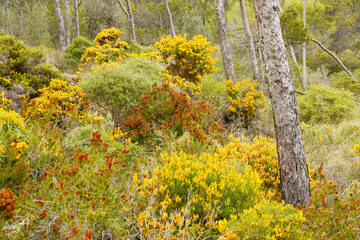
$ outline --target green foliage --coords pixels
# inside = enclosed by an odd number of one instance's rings
[[[355,80],[348,75],[345,71],[340,71],[342,72],[335,73],[329,76],[329,80],[330,86],[331,86],[338,89],[343,89],[351,92],[358,96],[360,95],[360,82]],[[358,80],[360,77],[360,68],[353,72],[353,74]]]
[[[308,41],[308,39],[307,26],[305,29],[304,22],[301,16],[297,11],[294,6],[290,5],[285,8],[284,9],[280,16],[282,31],[283,36],[286,41],[291,44],[300,44],[306,41]]]
[[[44,63],[45,59],[44,53],[41,48],[29,48],[20,41],[16,40],[13,36],[0,36],[0,73],[10,84],[16,83],[20,83],[28,87],[32,90],[32,97],[38,96],[38,90],[49,85],[51,78],[65,79],[61,72],[55,69],[50,65]]]
[[[66,47],[65,53],[65,57],[73,63],[74,67],[77,67],[80,63],[80,61],[82,56],[85,52],[86,49],[92,45],[92,43],[84,37],[80,36],[79,36],[74,39],[73,44],[70,45]]]
[[[83,76],[80,85],[89,95],[90,99],[111,112],[116,122],[121,112],[137,104],[141,101],[141,96],[145,94],[146,91],[150,91],[153,83],[160,80],[160,75],[158,65],[153,61],[141,58],[127,58],[122,63],[106,65],[93,72],[89,72]]]
[[[227,224],[227,228],[224,234],[226,238],[221,238],[224,239],[235,239],[249,239],[253,240],[260,239],[307,239],[302,230],[305,219],[302,212],[294,208],[294,207],[283,202],[279,203],[265,200],[256,205],[252,208],[246,210],[237,217],[233,219]]]
[[[354,101],[349,98],[353,96],[351,92],[345,92],[345,95],[342,91],[332,90],[328,87],[324,86],[314,86],[304,95],[298,97],[298,106],[300,110],[300,117],[301,121],[308,123],[317,123],[321,122],[328,123],[334,123],[339,122],[344,119],[352,117],[353,112],[356,106]]]

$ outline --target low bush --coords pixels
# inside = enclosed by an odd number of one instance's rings
[[[360,83],[352,78],[344,71],[340,71],[329,76],[329,80],[330,86],[339,89],[343,89],[349,91],[353,93],[357,96],[360,96]],[[354,76],[358,79],[360,78],[360,69],[358,69],[353,72]]]
[[[306,92],[306,95],[299,96],[297,99],[300,112],[300,120],[309,123],[337,123],[347,118],[351,118],[355,108],[355,102],[349,98],[353,96],[351,92],[343,92],[332,89],[326,86],[315,86]]]
[[[85,52],[86,49],[92,45],[92,43],[84,37],[80,36],[79,36],[75,38],[72,44],[67,47],[66,46],[65,54],[65,58],[66,58],[71,62],[73,67],[76,68],[79,66],[81,58]]]
[[[151,60],[140,58],[129,58],[120,63],[107,65],[96,70],[88,73],[83,76],[80,85],[89,96],[92,101],[108,111],[110,111],[116,123],[119,124],[122,117],[122,112],[126,111],[140,102],[142,97],[146,92],[151,90],[151,85],[155,82],[160,82],[160,71],[157,64]]]

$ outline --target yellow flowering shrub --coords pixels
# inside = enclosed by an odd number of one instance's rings
[[[209,73],[216,72],[218,69],[214,66],[218,60],[213,58],[211,54],[215,51],[216,48],[211,46],[207,39],[200,35],[196,35],[192,40],[187,40],[187,37],[185,33],[184,37],[178,36],[162,38],[159,42],[155,44],[155,48],[159,51],[161,59],[167,66],[166,69],[172,76],[178,76],[183,79],[197,85],[202,81],[202,75]]]
[[[268,200],[264,200],[257,204],[252,208],[244,210],[244,212],[233,218],[227,223],[225,231],[223,229],[224,236],[228,239],[256,239],[277,240],[284,239],[282,240],[291,239],[308,239],[304,234],[302,229],[305,218],[301,210],[296,209],[291,205],[283,203],[272,202]]]
[[[136,174],[133,177],[135,182],[139,184],[140,197],[148,201],[153,198],[157,200],[154,205],[156,213],[160,214],[159,218],[167,220],[170,214],[179,210],[188,211],[192,216],[192,221],[189,228],[193,227],[199,224],[209,228],[216,226],[215,220],[230,218],[230,215],[240,213],[245,209],[249,208],[255,205],[264,195],[261,189],[262,182],[258,174],[245,165],[238,168],[226,162],[220,154],[211,155],[202,153],[200,156],[191,155],[181,152],[171,154],[171,156],[161,155],[162,161],[166,163],[162,168],[155,168],[153,176],[149,176],[148,172],[143,172],[140,176]],[[144,209],[138,218],[140,227],[147,218],[141,217],[148,214],[149,209]],[[158,223],[154,223],[153,228],[157,228],[158,224],[162,225],[162,220]],[[180,213],[179,218],[184,218]]]
[[[26,106],[24,103],[24,113],[28,118],[35,119],[38,121],[48,122],[49,121],[60,121],[64,122],[67,118],[66,117],[79,120],[81,122],[82,119],[88,118],[92,118],[95,120],[102,120],[98,118],[88,115],[85,110],[88,110],[90,102],[85,99],[87,95],[83,93],[80,87],[70,85],[65,81],[57,79],[52,79],[49,86],[39,90],[41,94],[39,97],[32,99]]]
[[[5,125],[9,125],[7,126],[14,125],[21,127],[19,128],[24,128],[25,126],[24,120],[18,113],[13,110],[10,109],[11,100],[6,98],[5,95],[6,95],[5,92],[1,92],[0,95],[0,102],[1,100],[0,107],[0,126]]]
[[[260,176],[266,189],[274,191],[280,188],[280,174],[278,164],[278,159],[275,139],[259,136],[253,139],[252,145],[248,143],[245,137],[241,140],[231,136],[228,144],[221,148],[216,149],[216,152],[224,157],[227,161],[232,162],[240,161],[251,166]]]
[[[357,153],[360,157],[360,144],[358,144],[354,146],[354,151],[353,149],[354,153]]]
[[[254,117],[256,110],[264,106],[266,102],[263,92],[259,91],[255,88],[260,85],[255,81],[247,79],[244,79],[234,84],[231,79],[229,80],[224,80],[225,86],[226,84],[225,91],[230,107],[228,108],[228,112],[230,116],[234,118],[241,117],[241,120],[246,124],[244,125],[249,125],[251,121]]]
[[[125,55],[125,51],[130,49],[130,46],[125,42],[120,40],[119,36],[121,32],[117,28],[111,27],[113,28],[102,30],[96,37],[94,41],[95,45],[87,48],[84,53],[80,60],[82,66],[79,70],[78,74],[79,73],[84,70],[82,68],[90,69],[95,66],[102,65],[100,64],[111,62],[120,62],[124,59]]]

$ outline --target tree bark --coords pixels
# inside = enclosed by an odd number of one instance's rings
[[[54,2],[55,12],[57,17],[59,28],[59,45],[60,51],[64,51],[65,49],[65,29],[64,22],[61,11],[60,7],[59,0],[54,0]]]
[[[165,0],[165,5],[167,13],[168,13],[170,26],[170,32],[173,37],[176,35],[175,32],[173,23],[172,16],[168,3],[168,2],[169,1]]]
[[[4,4],[3,9],[4,17],[6,14],[5,23],[7,32],[11,35],[13,35],[10,16],[10,11],[9,2],[8,0],[4,0]]]
[[[278,6],[277,0],[253,0],[258,25],[260,33],[260,39],[263,50],[263,55],[266,67],[270,96],[273,108],[274,121],[275,125],[281,184],[281,194],[286,203],[292,204],[295,206],[301,205],[303,207],[309,202],[310,192],[309,175],[301,135],[301,131],[299,122],[298,111],[288,59],[287,59],[285,46],[282,35],[279,16],[280,10]]]
[[[78,11],[78,4],[77,0],[74,0],[74,5],[75,17],[74,15],[75,20],[76,32],[76,36],[80,36],[79,18]]]
[[[306,60],[306,42],[304,42],[303,45],[303,71],[302,88],[304,89],[306,87],[307,83],[307,77]],[[304,26],[306,29],[306,0],[304,0],[303,13],[303,18]]]
[[[125,8],[125,7],[121,1],[122,0],[118,0],[118,2],[121,8],[125,14],[127,18],[129,26],[130,38],[132,40],[136,42],[136,38],[135,27],[134,20],[131,8],[131,5],[129,0],[126,0],[127,7],[127,11]]]
[[[251,34],[250,29],[248,22],[246,10],[244,0],[240,0],[240,4],[241,14],[244,26],[245,32],[249,46],[251,61],[253,72],[253,79],[258,81],[260,84],[261,79],[259,77],[259,72],[256,55],[253,39]]]
[[[320,71],[321,70],[324,80],[324,83],[327,87],[329,85],[326,73],[324,68],[322,64],[320,67]]]
[[[347,73],[347,74],[355,80],[357,81],[357,79],[355,77],[346,67],[341,61],[339,58],[337,58],[335,54],[334,54],[322,45],[319,41],[315,39],[312,39],[310,40],[318,44],[320,47],[321,48],[336,60],[340,65]]]
[[[71,41],[71,24],[70,9],[69,0],[64,0],[66,9],[65,12],[66,29],[66,44],[67,46],[70,45]]]
[[[232,57],[230,49],[229,38],[228,40],[227,28],[226,17],[223,0],[215,0],[215,7],[217,19],[219,40],[223,63],[225,71],[226,77],[229,81],[230,78],[235,84],[237,80],[234,69]]]

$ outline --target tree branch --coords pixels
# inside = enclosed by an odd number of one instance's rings
[[[318,44],[320,47],[321,48],[335,59],[340,65],[347,73],[347,74],[355,80],[358,81],[353,75],[345,66],[340,60],[340,59],[336,57],[333,53],[323,46],[319,41],[315,39],[312,39],[310,40]]]

